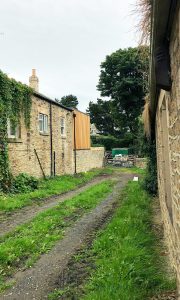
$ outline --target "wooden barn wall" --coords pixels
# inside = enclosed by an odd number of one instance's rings
[[[90,149],[91,145],[90,144],[90,117],[87,115],[83,113],[78,111],[74,111],[75,115],[76,114],[75,120],[76,126],[75,126],[76,144],[76,148],[77,150],[86,149]]]

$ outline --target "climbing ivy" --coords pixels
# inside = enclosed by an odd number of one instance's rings
[[[10,171],[8,155],[8,144],[7,127],[7,123],[9,119],[15,126],[19,123],[21,116],[23,116],[25,125],[28,129],[30,126],[30,118],[31,106],[32,102],[31,101],[32,89],[25,85],[19,82],[17,82],[13,79],[7,78],[9,77],[0,70],[0,190],[7,191],[10,189],[12,182],[13,177]]]

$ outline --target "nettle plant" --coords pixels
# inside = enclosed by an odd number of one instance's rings
[[[32,101],[31,98],[32,93],[32,89],[25,85],[12,79],[8,78],[9,77],[0,70],[0,190],[6,191],[10,190],[12,183],[13,178],[10,169],[9,165],[8,150],[8,135],[7,131],[8,121],[16,127],[20,121],[20,118],[23,117],[26,128],[30,128],[30,117]]]

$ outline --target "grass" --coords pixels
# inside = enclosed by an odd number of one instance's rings
[[[152,208],[153,199],[148,196],[142,189],[138,182],[129,182],[120,197],[121,203],[112,219],[105,229],[99,232],[96,237],[91,248],[84,248],[73,258],[72,269],[75,269],[75,281],[68,284],[62,289],[57,289],[49,295],[49,299],[61,299],[61,294],[67,299],[94,300],[144,300],[159,293],[175,289],[175,282],[167,276],[165,268],[166,263],[164,257],[160,255],[162,248],[161,239],[154,230],[152,226],[153,213]],[[80,266],[79,272],[86,274],[87,278],[83,278],[77,286],[78,278],[77,266]],[[73,273],[70,269],[70,278],[73,278]],[[86,269],[83,271],[82,266]]]
[[[124,190],[123,203],[108,226],[94,242],[92,252],[95,259],[97,269],[92,275],[91,279],[85,287],[85,296],[81,298],[84,300],[114,300],[118,299],[123,300],[144,300],[153,294],[166,290],[174,288],[174,282],[166,277],[164,270],[164,263],[163,259],[160,255],[160,242],[152,229],[152,200],[141,188],[139,183],[134,182],[130,182]]]
[[[143,169],[136,167],[127,168],[123,167],[108,166],[107,165],[106,170],[112,171],[110,172],[123,173],[127,173],[129,174],[134,173],[142,175],[146,174],[145,173],[145,169]]]
[[[6,284],[5,279],[16,271],[20,267],[24,266],[29,267],[38,259],[41,254],[50,250],[56,242],[63,237],[65,228],[71,224],[80,216],[85,212],[95,207],[99,202],[103,200],[105,196],[111,192],[114,182],[112,181],[105,181],[68,200],[51,209],[41,213],[30,222],[18,227],[17,229],[0,239],[0,290],[6,289]]]
[[[23,207],[37,203],[41,204],[43,199],[50,196],[64,193],[74,189],[81,185],[86,183],[91,180],[95,177],[103,173],[110,174],[114,171],[105,169],[94,169],[94,170],[84,173],[79,174],[75,176],[71,175],[57,176],[57,177],[45,180],[41,180],[39,188],[36,190],[31,192],[18,194],[0,194],[0,212],[2,213],[11,212],[15,210],[20,209]]]

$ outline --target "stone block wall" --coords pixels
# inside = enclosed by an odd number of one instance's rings
[[[135,166],[139,168],[146,169],[147,163],[147,159],[145,158],[135,158]]]
[[[103,147],[92,147],[92,148],[85,150],[77,150],[76,153],[76,163],[77,173],[84,172],[88,171],[94,168],[99,168],[103,167],[104,161],[104,151],[105,151]]]
[[[172,263],[177,275],[179,298],[180,300],[180,11],[178,11],[176,15],[172,32],[170,44],[171,73],[172,79],[172,88],[170,93],[161,90],[158,106],[156,120],[156,134],[157,148],[158,170],[158,176],[159,194],[163,220],[164,222],[165,233],[168,241],[171,258]],[[166,121],[167,125],[164,122]]]
[[[26,173],[38,177],[43,177],[42,169],[47,177],[51,175],[51,170],[53,171],[52,175],[54,175],[54,165],[55,167],[55,175],[72,174],[75,172],[75,168],[74,153],[73,149],[74,145],[74,131],[73,124],[74,120],[72,111],[69,111],[57,105],[42,99],[37,96],[33,96],[32,100],[31,121],[31,125],[30,130],[27,130],[22,118],[20,126],[20,137],[15,139],[9,139],[9,157],[12,174],[16,176],[20,173]],[[77,173],[87,171],[93,168],[99,168],[103,166],[104,152],[104,148],[92,148],[85,150],[76,150]],[[39,132],[39,113],[44,114],[48,116],[48,131],[45,135]],[[51,167],[51,151],[50,116],[50,110],[51,108],[52,122],[52,170]],[[65,134],[61,136],[61,124],[60,122],[62,116],[65,121]],[[38,156],[38,159],[35,153],[35,149]],[[81,127],[81,124],[77,125]]]
[[[43,174],[34,150],[36,150],[44,172],[46,176],[51,176],[51,158],[50,125],[50,103],[38,97],[33,96],[32,100],[31,121],[31,125],[30,130],[27,130],[24,124],[23,120],[21,120],[20,129],[20,138],[16,139],[9,139],[9,154],[11,170],[14,176],[20,173],[26,173],[38,177],[42,177]],[[52,144],[53,158],[55,153],[55,167],[56,175],[60,175],[66,173],[70,174],[74,171],[72,170],[73,160],[73,155],[72,151],[73,147],[73,113],[54,104],[51,105],[52,111]],[[48,116],[48,131],[46,135],[39,132],[39,112]],[[60,117],[64,117],[65,121],[65,135],[61,137],[60,126]],[[53,171],[54,169],[54,160],[53,162]]]

